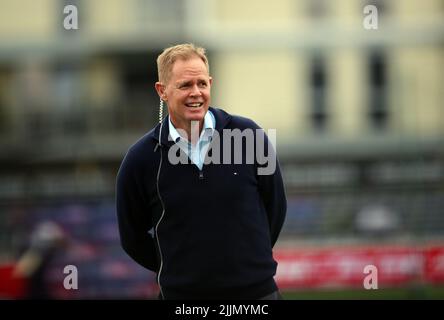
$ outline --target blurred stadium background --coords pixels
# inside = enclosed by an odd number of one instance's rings
[[[277,147],[288,195],[287,219],[275,252],[279,265],[277,278],[286,299],[444,298],[444,3],[440,0],[337,0],[280,0],[268,1],[246,0],[93,0],[0,0],[0,283],[0,297],[8,299],[22,296],[24,288],[10,276],[41,224],[50,221],[61,227],[66,241],[55,253],[41,277],[52,297],[62,299],[151,298],[157,295],[154,275],[133,263],[120,248],[115,218],[114,189],[117,170],[127,148],[156,123],[158,100],[153,85],[157,78],[155,59],[164,47],[181,42],[192,42],[207,48],[213,79],[213,105],[254,119],[265,129],[277,128]],[[79,290],[64,290],[63,285],[63,267],[69,263],[78,267]],[[79,30],[65,30],[63,8],[70,4],[78,7]],[[365,290],[363,267],[369,263],[378,267],[378,290]],[[365,30],[363,8],[370,3],[378,8],[378,30]],[[43,228],[43,238],[50,238],[52,228]]]

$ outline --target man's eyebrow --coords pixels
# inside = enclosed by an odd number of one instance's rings
[[[178,87],[191,84],[193,82],[189,80],[184,80],[186,81],[179,81],[177,84]]]
[[[176,83],[177,87],[185,86],[188,85],[190,85],[194,82],[191,80],[183,80],[185,81],[180,81]],[[208,81],[206,79],[202,78],[200,79],[196,79],[197,83],[207,83]]]

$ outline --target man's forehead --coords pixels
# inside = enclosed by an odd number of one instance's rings
[[[196,82],[205,81],[205,82],[209,80],[209,77],[207,73],[190,74],[184,73],[180,75],[173,76],[173,82],[177,84],[181,84],[190,82],[191,83]]]
[[[196,75],[201,74],[208,75],[208,71],[206,65],[200,58],[196,57],[184,60],[186,59],[179,59],[174,62],[172,69],[172,74],[174,75],[185,74]]]
[[[189,82],[198,81],[206,81],[210,78],[209,77],[206,73],[200,73],[198,74],[188,74],[176,75],[178,76],[174,77],[174,81],[177,83]]]

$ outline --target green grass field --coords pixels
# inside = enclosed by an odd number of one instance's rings
[[[337,290],[330,289],[314,290],[288,291],[282,291],[283,299],[290,300],[343,300],[369,300],[374,299],[385,300],[412,299],[416,300],[427,299],[444,299],[444,286],[416,286],[418,287],[400,288],[388,288],[372,290],[359,289]]]

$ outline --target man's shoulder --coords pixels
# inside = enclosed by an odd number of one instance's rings
[[[244,116],[242,116],[235,114],[229,113],[226,111],[222,109],[218,108],[213,108],[210,110],[217,114],[219,114],[219,117],[216,114],[216,118],[219,118],[227,119],[227,127],[233,129],[242,129],[240,130],[249,129],[260,129],[260,128],[256,122],[249,118]]]

